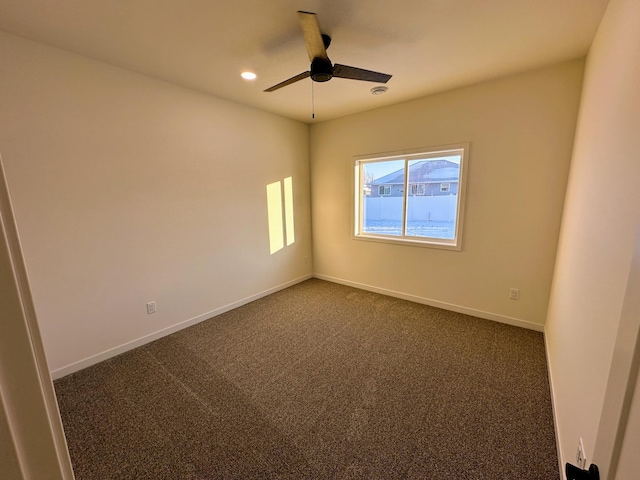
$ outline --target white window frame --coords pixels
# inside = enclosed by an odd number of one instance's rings
[[[378,185],[378,196],[387,196],[391,194],[391,186],[387,185]]]
[[[450,192],[450,190],[451,182],[444,182],[440,184],[440,192]]]
[[[426,185],[423,183],[419,183],[415,184],[411,184],[410,187],[410,195],[415,196],[421,196],[425,195],[426,189]]]
[[[352,239],[359,240],[444,249],[462,251],[462,235],[464,223],[464,213],[466,185],[466,176],[469,153],[469,143],[462,143],[449,145],[375,154],[354,156],[354,176],[353,181],[354,189],[353,196]],[[362,231],[363,213],[362,196],[364,164],[376,161],[404,160],[405,172],[408,172],[409,161],[428,158],[436,158],[459,153],[461,157],[457,196],[456,219],[453,239],[444,239],[432,237],[405,236],[407,208],[409,193],[403,195],[402,235],[387,235]],[[409,192],[409,175],[405,174],[404,192]]]

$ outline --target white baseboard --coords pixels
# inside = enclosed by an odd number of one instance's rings
[[[439,308],[481,318],[541,332],[545,331],[543,325],[515,318],[483,311],[448,303],[383,288],[342,279],[320,274],[313,274],[314,277],[320,279],[373,292]]]
[[[95,355],[52,371],[51,376],[55,380],[103,361],[176,332],[239,307],[251,302],[312,278],[312,274],[309,274],[271,288],[213,310],[139,338]]]
[[[55,380],[103,361],[176,332],[183,329],[224,313],[271,294],[307,280],[313,277],[324,280],[386,295],[436,307],[489,320],[542,332],[544,326],[523,320],[438,301],[405,293],[350,281],[319,274],[309,274],[274,287],[189,319],[92,356],[52,371],[51,376]]]

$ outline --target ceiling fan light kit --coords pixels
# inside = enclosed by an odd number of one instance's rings
[[[318,82],[325,82],[330,80],[333,76],[333,67],[329,59],[326,59],[318,57],[313,59],[311,63],[310,70],[310,75],[312,80]]]
[[[391,75],[350,66],[337,64],[333,65],[326,52],[331,42],[331,38],[327,35],[321,33],[319,22],[315,13],[297,11],[300,21],[310,62],[310,70],[299,74],[275,85],[265,90],[265,92],[271,92],[308,77],[317,82],[326,82],[335,77],[380,83],[387,83]]]

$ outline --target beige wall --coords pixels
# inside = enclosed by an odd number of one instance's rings
[[[583,438],[589,462],[599,454],[594,449],[632,258],[640,220],[638,136],[640,128],[640,3],[634,0],[611,0],[588,56],[580,110],[549,308],[546,330],[560,450],[565,461],[573,461],[579,436]]]
[[[58,376],[180,327],[181,322],[194,322],[311,275],[308,125],[201,94],[10,35],[0,33],[0,143],[39,320],[50,367]],[[269,252],[266,184],[293,176],[296,243],[270,256]],[[158,313],[146,315],[145,303],[156,300]]]
[[[583,61],[573,61],[555,66],[315,125],[311,129],[311,152],[314,272],[322,277],[515,324],[542,329],[545,319],[581,87]],[[469,142],[468,180],[462,252],[352,240],[353,156],[457,143]],[[520,288],[520,301],[508,300],[510,286]],[[391,84],[387,95],[394,95]]]

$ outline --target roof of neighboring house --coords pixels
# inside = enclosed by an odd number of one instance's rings
[[[451,181],[459,179],[459,166],[455,167],[449,167],[437,169],[432,171],[429,175],[429,180],[434,181],[434,180],[439,181],[449,180]]]
[[[409,170],[409,183],[421,183],[431,181],[458,180],[459,176],[459,164],[445,160],[425,160],[410,165]],[[379,178],[372,181],[372,185],[389,184],[404,184],[404,169],[400,169],[396,171]]]

